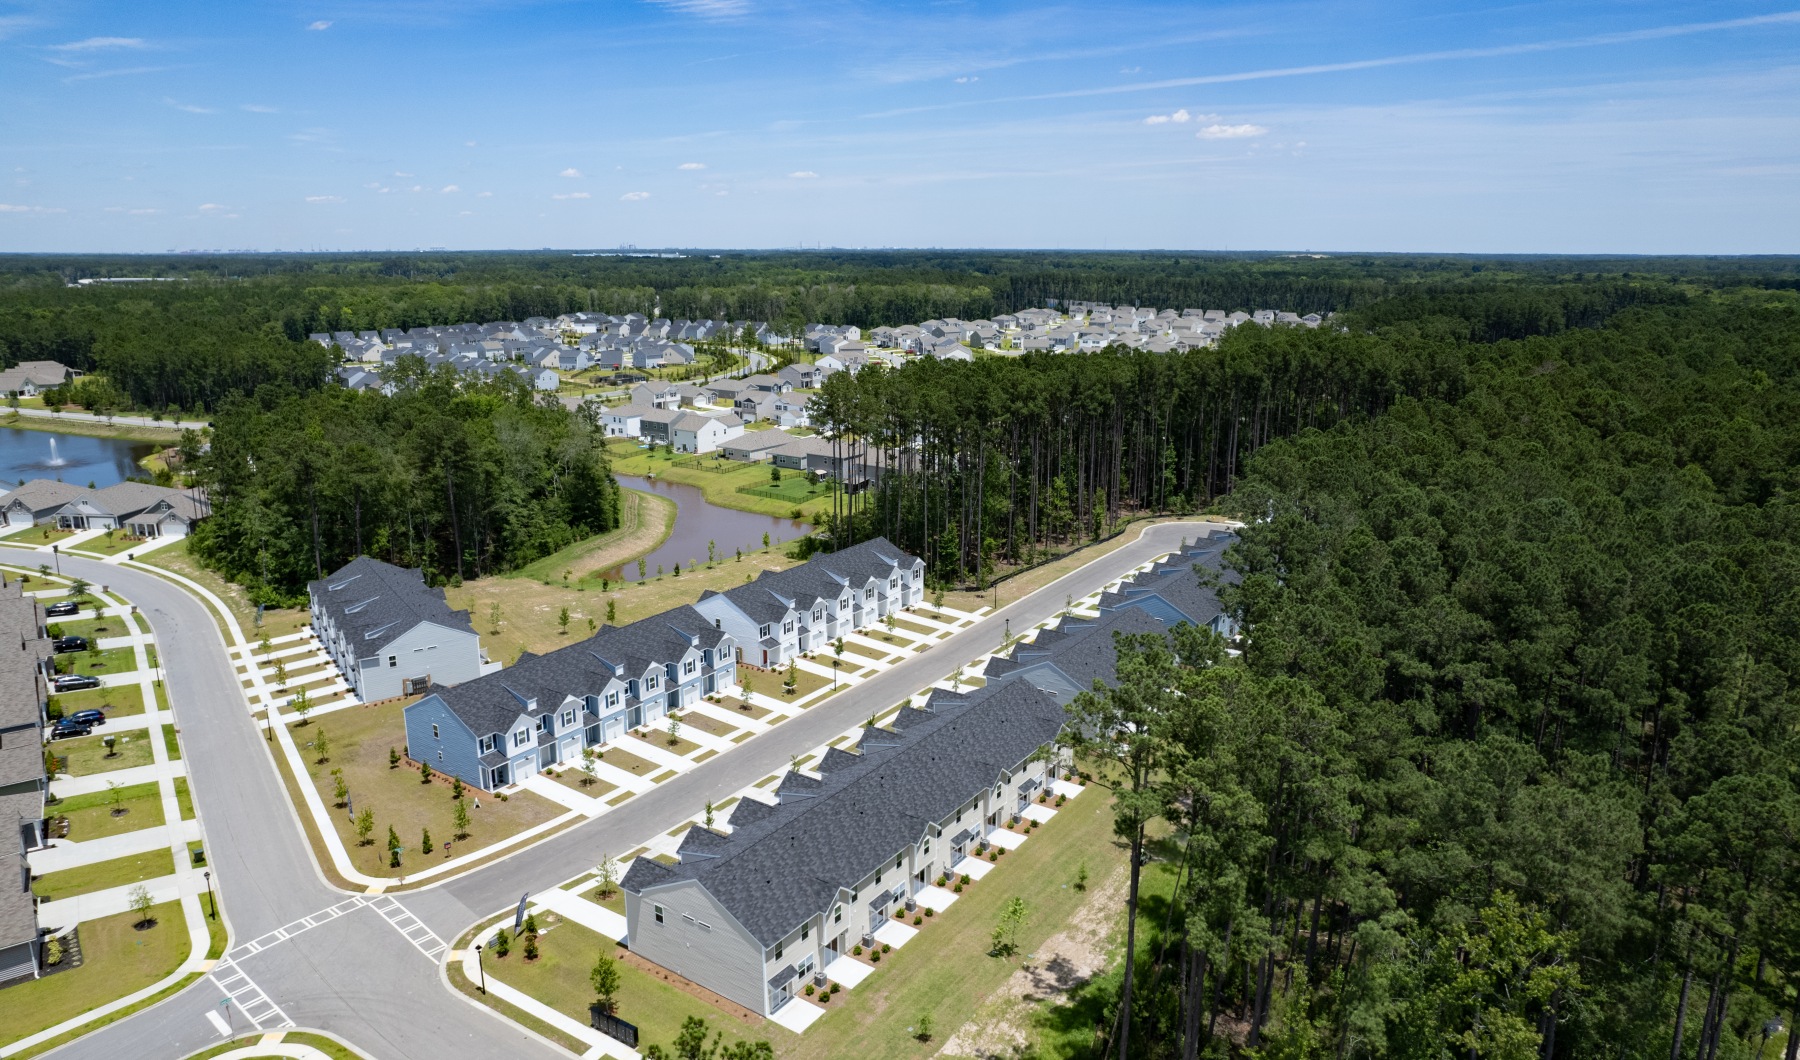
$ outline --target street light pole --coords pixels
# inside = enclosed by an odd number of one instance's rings
[[[217,920],[216,902],[212,889],[210,881],[210,870],[204,870],[203,875],[207,887],[209,903],[210,918],[215,921]]]
[[[57,574],[60,578],[60,545],[52,545],[53,556],[55,561]]]
[[[474,948],[477,956],[478,968],[480,979],[480,990],[484,995],[487,993],[485,985],[485,969],[482,960],[482,945],[476,944]]]

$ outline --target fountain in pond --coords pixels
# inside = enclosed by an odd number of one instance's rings
[[[49,438],[50,456],[46,464],[49,467],[60,467],[66,465],[66,460],[59,456],[56,437]]]

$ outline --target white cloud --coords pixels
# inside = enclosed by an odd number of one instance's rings
[[[73,75],[62,79],[66,83],[72,83],[84,81],[159,72],[173,68],[165,66],[139,66],[135,67],[97,71]]]
[[[411,172],[394,171],[393,176],[396,178],[410,178],[415,176],[415,174]]]
[[[132,215],[153,215],[162,213],[162,210],[155,208],[137,208],[126,211]]]
[[[265,114],[269,114],[278,113],[277,109],[271,106],[256,104],[241,104],[240,109],[247,112]]]
[[[409,190],[413,193],[420,193],[426,190],[423,185],[418,185],[414,184]]]
[[[648,0],[648,2],[667,7],[680,12],[703,18],[718,19],[734,18],[747,14],[751,6],[748,0]]]
[[[819,176],[816,172],[803,170],[789,173],[789,177],[793,179],[815,179]]]
[[[0,203],[0,212],[7,213],[15,213],[30,212],[32,208],[23,205]]]
[[[209,114],[216,113],[215,109],[192,104],[186,104],[170,98],[166,98],[162,101],[168,106],[184,112],[198,114]]]
[[[580,178],[583,174],[577,169],[573,167],[569,167],[560,172],[559,176],[566,178]]]
[[[1206,139],[1228,139],[1251,138],[1264,135],[1269,131],[1267,127],[1248,123],[1235,125],[1213,124],[1200,129],[1196,134],[1197,138]]]
[[[643,191],[634,191],[625,193],[620,197],[621,201],[639,201],[648,199],[651,193]]]
[[[459,212],[458,216],[471,216],[473,213],[473,211],[468,210],[464,210]]]
[[[307,29],[311,31],[323,31],[329,28],[333,23],[328,20],[318,20],[308,24]]]
[[[493,193],[490,191],[485,191],[478,193],[477,197],[482,198],[488,198],[493,197]]]
[[[574,193],[558,194],[554,194],[550,197],[554,200],[569,200],[588,199],[592,197],[589,192],[575,192]]]
[[[306,203],[321,204],[326,204],[341,203],[345,201],[343,197],[332,195],[318,195],[305,197]]]
[[[91,37],[82,40],[49,46],[50,50],[62,52],[81,52],[123,49],[143,49],[148,46],[142,38],[111,37]]]
[[[689,171],[705,170],[708,167],[703,163],[695,162],[688,162],[680,164],[677,168],[680,170]]]
[[[1192,114],[1185,109],[1179,109],[1170,114],[1164,115],[1152,115],[1144,119],[1144,124],[1153,125],[1170,123],[1185,124],[1191,121],[1218,121],[1219,115],[1213,114]]]
[[[465,147],[473,148],[477,146],[477,141],[471,140],[465,142]]]
[[[979,76],[962,76],[954,79],[954,83],[961,84],[975,83],[980,80]]]
[[[203,212],[213,212],[230,209],[230,207],[214,203],[204,203],[197,208]]]
[[[441,193],[447,194],[460,192],[461,189],[456,184],[450,184],[445,186],[441,189]]]

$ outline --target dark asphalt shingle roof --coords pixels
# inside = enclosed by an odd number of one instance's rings
[[[400,567],[362,555],[329,576],[309,583],[309,591],[359,656],[373,654],[421,622],[431,622],[464,632],[474,632],[468,612],[450,609],[442,590],[426,586],[420,570]]]
[[[638,859],[622,884],[634,893],[671,880],[695,879],[765,947],[775,943],[923,836],[928,825],[943,821],[1039,748],[1052,741],[1066,719],[1063,709],[1051,698],[1024,684],[1011,683],[966,696],[934,694],[929,719],[892,736],[895,746],[876,746],[865,738],[863,755],[817,780],[789,772],[781,787],[781,805],[765,813],[740,802],[728,843],[707,857],[666,866]]]

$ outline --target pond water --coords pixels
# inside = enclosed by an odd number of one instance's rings
[[[762,548],[765,532],[771,544],[791,541],[810,532],[811,525],[801,521],[746,512],[711,504],[698,487],[635,476],[615,475],[620,487],[664,496],[676,504],[676,521],[669,538],[644,558],[646,577],[655,577],[659,564],[668,572],[678,563],[684,567],[707,562],[709,541],[716,545],[716,554],[722,559],[733,556],[738,548],[747,551]],[[616,580],[638,581],[636,562],[603,573],[604,577]]]
[[[9,427],[0,430],[0,488],[10,489],[27,480],[49,478],[80,486],[92,485],[103,488],[145,473],[137,461],[155,451],[156,446],[113,439],[63,434]]]

